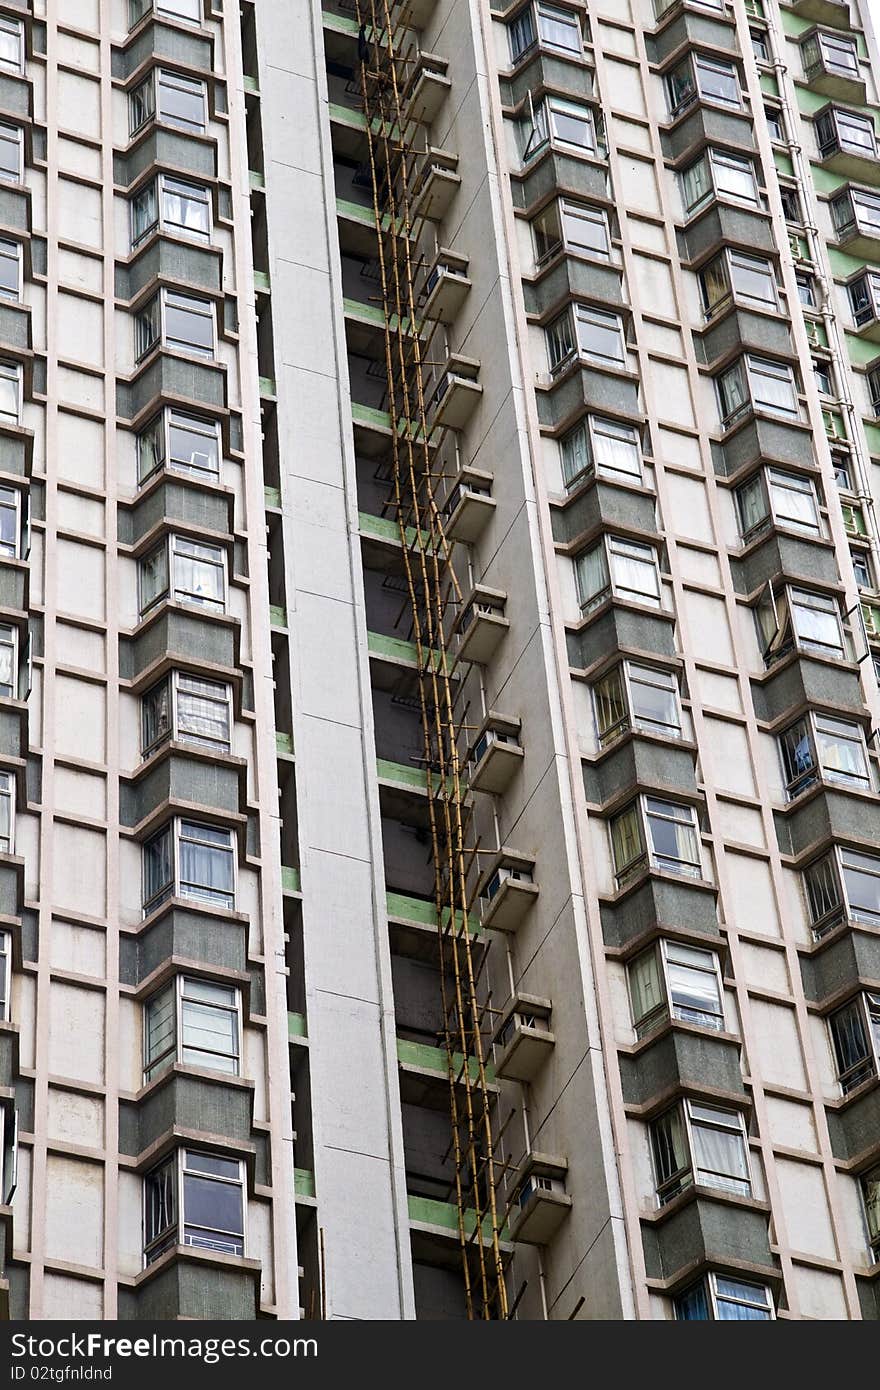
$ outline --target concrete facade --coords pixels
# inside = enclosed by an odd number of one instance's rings
[[[880,480],[880,60],[863,0],[530,3],[241,0],[0,0],[0,810],[0,929],[6,968],[0,1056],[2,1305],[12,1318],[463,1318],[468,1304],[458,1235],[475,1213],[457,1194],[449,1096],[468,1093],[474,1058],[447,1056],[449,977],[438,935],[430,798],[442,797],[421,727],[419,662],[404,546],[424,553],[394,506],[397,402],[391,351],[417,337],[448,598],[444,612],[473,846],[467,878],[507,1302],[519,1320],[880,1317],[880,768],[880,541],[874,515]],[[376,160],[386,134],[363,110],[392,20],[407,165],[389,181]],[[382,295],[389,246],[405,258],[419,297],[414,323]],[[390,198],[415,215],[389,232]]]

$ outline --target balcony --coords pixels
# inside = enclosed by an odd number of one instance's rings
[[[428,145],[413,187],[413,219],[423,218],[430,221],[439,222],[446,216],[461,183],[461,178],[457,171],[459,157],[450,151]]]
[[[555,1036],[550,1027],[551,1001],[545,998],[517,993],[503,1015],[494,1037],[496,1074],[503,1079],[524,1082],[532,1081],[546,1062],[555,1045]]]
[[[494,514],[497,505],[490,492],[494,474],[481,469],[476,469],[468,466],[461,469],[456,483],[451,490],[444,507],[446,517],[445,532],[447,538],[469,544],[477,541]]]
[[[412,1104],[447,1111],[449,1106],[449,1065],[445,1047],[418,1043],[398,1038],[397,1051],[401,1098],[404,1104]],[[452,1060],[456,1084],[463,1084],[465,1060],[463,1053],[454,1053]],[[467,1058],[467,1072],[472,1082],[477,1082],[479,1075],[478,1061],[473,1055]],[[489,1091],[498,1091],[494,1070],[487,1062],[483,1069]]]
[[[441,247],[428,273],[422,293],[424,298],[422,313],[425,318],[445,324],[452,323],[462,307],[470,291],[472,283],[467,274],[469,263],[468,258]]]
[[[851,310],[856,330],[860,337],[871,342],[880,342],[880,272],[870,270],[848,283],[847,287]]]
[[[880,260],[880,198],[877,193],[849,186],[843,193],[832,200],[831,211],[838,242],[850,254],[866,261]]]
[[[842,101],[864,106],[867,94],[866,84],[862,76],[855,37],[815,30],[801,38],[801,53],[805,80],[812,90]]]
[[[801,18],[841,30],[850,30],[852,26],[849,5],[843,0],[791,0],[791,10]]]
[[[820,160],[824,167],[844,177],[875,184],[880,176],[880,162],[877,157],[877,140],[873,118],[867,113],[856,112],[835,106],[828,106],[815,117],[815,128]]]
[[[472,790],[498,795],[506,791],[517,772],[521,769],[524,755],[519,738],[521,721],[508,719],[491,711],[483,723],[471,748],[469,755],[471,766],[469,785]]]
[[[547,1245],[557,1233],[571,1210],[572,1198],[566,1194],[564,1180],[568,1165],[564,1158],[535,1152],[528,1155],[523,1166],[523,1175],[514,1200],[511,1217],[511,1236],[514,1241],[541,1246]]]
[[[483,665],[491,661],[511,625],[504,613],[507,593],[481,586],[472,592],[458,616],[453,629],[459,640],[458,660]]]
[[[493,858],[479,885],[479,894],[482,900],[482,924],[483,928],[515,933],[534,906],[539,890],[534,880],[534,859],[502,847]]]
[[[482,395],[483,389],[477,380],[480,368],[480,361],[457,354],[449,354],[432,398],[432,412],[431,423],[433,429],[463,430],[470,420]]]
[[[448,60],[424,50],[419,56],[403,96],[403,116],[405,124],[416,123],[430,125],[435,121],[451,89],[451,79],[447,76]]]

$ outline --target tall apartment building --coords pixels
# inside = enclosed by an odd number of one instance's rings
[[[0,0],[0,1303],[10,1318],[880,1318],[880,430],[880,62],[864,0],[314,0]]]

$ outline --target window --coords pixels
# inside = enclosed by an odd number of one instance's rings
[[[742,105],[737,73],[734,64],[695,52],[674,68],[666,77],[667,96],[670,114],[676,116],[698,98],[738,109]]]
[[[850,547],[850,555],[855,579],[858,589],[874,592],[876,587],[870,556],[866,551]]]
[[[0,932],[0,1019],[9,1020],[11,1016],[11,963],[12,959],[11,936],[8,932]]]
[[[0,625],[0,697],[7,698],[16,698],[18,683],[18,634],[16,629],[10,625]]]
[[[509,24],[508,29],[511,57],[514,62],[535,44],[536,38],[533,10],[530,6],[525,9]]]
[[[876,138],[872,117],[836,107],[832,107],[817,117],[815,126],[820,155],[823,159],[839,151],[851,153],[869,159],[876,159]]]
[[[804,307],[817,308],[817,303],[814,278],[809,274],[799,271],[796,275],[796,281],[799,301]]]
[[[811,713],[804,716],[778,738],[788,800],[792,800],[820,778],[824,781],[865,790],[871,787],[863,732],[859,725],[818,713]]]
[[[770,63],[770,53],[767,33],[764,29],[750,28],[749,31],[752,50],[757,62]]]
[[[880,194],[861,189],[851,187],[845,193],[831,201],[830,208],[836,232],[839,238],[858,230],[872,237],[880,238]]]
[[[851,309],[855,325],[860,327],[872,322],[878,318],[878,305],[880,305],[880,272],[870,271],[848,285],[848,291]]]
[[[145,916],[171,897],[185,898],[232,910],[235,897],[235,848],[232,831],[222,827],[176,818],[145,843],[143,851],[143,907]]]
[[[829,396],[834,395],[831,363],[823,359],[813,357],[811,360],[814,379],[817,388],[820,393]]]
[[[142,750],[144,756],[168,739],[225,752],[230,752],[232,716],[231,688],[227,683],[201,678],[177,671],[165,677],[142,697]]]
[[[593,257],[608,260],[610,253],[610,242],[607,212],[567,198],[551,204],[536,217],[532,224],[537,264],[541,265],[564,246],[567,250]]]
[[[0,853],[14,854],[15,809],[15,779],[13,774],[6,770],[0,770]]]
[[[534,45],[538,38],[542,46],[577,54],[583,53],[583,42],[579,20],[574,12],[539,1],[534,10],[530,7],[523,11],[509,24],[510,50],[514,62]],[[537,36],[535,30],[535,13],[537,17]]]
[[[786,222],[798,225],[802,224],[803,219],[799,195],[795,189],[781,185],[779,190],[783,213]]]
[[[695,813],[692,807],[645,795],[611,820],[611,836],[614,867],[618,887],[623,887],[637,871],[646,867],[679,875],[702,877],[700,850]]]
[[[0,15],[0,69],[17,73],[24,73],[25,61],[24,28],[21,20],[10,18],[4,15]]]
[[[144,1081],[149,1083],[174,1063],[237,1075],[240,1071],[241,999],[239,989],[210,981],[177,975],[174,980],[146,1003],[144,1010]]]
[[[548,354],[551,372],[559,371],[575,354],[575,343],[581,356],[600,365],[626,365],[626,349],[622,321],[619,315],[578,303],[565,311],[546,331]]]
[[[758,202],[758,191],[754,167],[751,159],[711,148],[681,175],[683,199],[686,211],[691,212],[701,205],[713,195],[727,196],[756,206]]]
[[[721,976],[718,958],[714,951],[663,938],[630,962],[627,971],[632,1017],[637,1037],[644,1037],[669,1017],[687,1023],[719,1031],[724,1029]]]
[[[751,1184],[744,1122],[740,1112],[686,1099],[683,1104],[672,1107],[650,1125],[657,1195],[661,1206],[692,1184],[751,1196]]]
[[[2,1101],[0,1105],[0,1153],[2,1157],[0,1169],[0,1204],[7,1206],[11,1204],[17,1187],[18,1165],[18,1112],[11,1101]]]
[[[240,1160],[190,1149],[179,1149],[144,1178],[144,1258],[146,1267],[178,1244],[242,1257],[245,1249],[244,1202],[244,1170]]]
[[[654,7],[655,15],[658,19],[674,6],[678,4],[679,0],[654,0]],[[705,9],[717,11],[722,11],[724,8],[724,0],[694,0],[694,3]]]
[[[880,858],[844,847],[836,847],[804,870],[804,887],[814,940],[820,939],[846,919],[880,926]]]
[[[131,241],[134,249],[150,234],[159,229],[171,235],[209,242],[211,234],[211,197],[207,188],[164,174],[146,185],[133,198],[131,204]]]
[[[165,69],[159,69],[138,86],[129,96],[129,132],[133,137],[154,115],[161,121],[191,133],[204,133],[207,128],[207,95],[204,81]]]
[[[135,317],[136,361],[141,361],[159,342],[166,349],[212,358],[215,352],[215,330],[213,301],[164,289]]]
[[[863,992],[829,1017],[829,1024],[838,1072],[838,1077],[843,1093],[847,1094],[869,1078],[877,1074],[878,1055],[880,1055],[880,994]]]
[[[6,238],[0,238],[0,296],[17,301],[20,297],[21,289],[21,277],[22,249],[20,243]]]
[[[143,484],[158,471],[166,467],[206,481],[218,481],[220,476],[220,430],[217,422],[190,415],[173,408],[166,408],[139,434],[137,442],[139,484]]]
[[[197,24],[201,23],[201,0],[129,0],[130,12],[129,24],[132,29],[147,12],[154,12],[160,16],[183,20]]]
[[[831,450],[831,458],[835,482],[839,490],[852,491],[852,477],[850,461],[847,455],[839,451]]]
[[[728,249],[700,272],[700,281],[704,306],[708,318],[733,299],[750,307],[759,307],[778,310],[779,305],[774,267],[769,260]]]
[[[22,548],[21,541],[21,494],[18,489],[0,486],[0,556],[18,558]]]
[[[219,547],[194,541],[179,535],[173,535],[141,561],[139,567],[140,591],[140,612],[142,616],[158,603],[170,597],[173,601],[212,609],[221,612],[225,610],[226,583],[226,553]]]
[[[768,583],[757,606],[756,617],[760,645],[767,666],[779,659],[794,647],[809,654],[840,660],[846,655],[846,646],[836,597],[787,585],[778,596],[774,593],[772,584]]]
[[[726,429],[750,408],[780,415],[797,416],[799,412],[794,370],[791,365],[748,354],[736,362],[716,379],[722,424]]]
[[[855,39],[846,36],[817,31],[804,40],[801,45],[802,57],[805,78],[809,81],[824,73],[857,80],[861,77]]]
[[[677,1320],[772,1320],[775,1316],[771,1295],[767,1287],[737,1280],[711,1272],[707,1277],[691,1287],[673,1301]]]
[[[21,366],[17,363],[0,360],[0,423],[6,422],[19,425],[21,416]]]
[[[813,481],[809,478],[787,472],[777,468],[769,467],[763,469],[736,490],[735,495],[742,539],[748,541],[772,524],[818,534],[820,527],[817,501]]]
[[[880,1164],[861,1176],[860,1180],[870,1245],[876,1250],[880,1242]]]
[[[652,546],[615,536],[606,536],[599,544],[576,558],[575,565],[577,586],[582,612],[589,613],[611,594],[618,600],[646,604],[659,608],[661,600],[659,573],[656,554]]]
[[[560,440],[563,477],[567,488],[571,488],[594,471],[615,481],[642,482],[641,451],[639,433],[636,427],[601,417],[590,415]]]
[[[9,182],[21,182],[23,175],[22,165],[23,147],[23,132],[20,128],[5,122],[0,122],[0,179]]]
[[[550,141],[569,147],[583,150],[596,155],[597,147],[594,116],[589,108],[556,96],[547,96],[534,106],[533,114],[520,122],[520,135],[524,162],[534,156]]]
[[[782,113],[780,108],[765,105],[763,109],[771,142],[785,143],[785,134]]]
[[[624,661],[592,686],[593,702],[600,747],[605,747],[629,728],[679,738],[682,732],[677,680],[674,673],[632,661]]]

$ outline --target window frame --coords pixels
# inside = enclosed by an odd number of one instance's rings
[[[742,1111],[684,1097],[658,1115],[649,1125],[650,1145],[656,1199],[661,1208],[690,1187],[703,1187],[715,1192],[725,1192],[747,1197],[753,1196],[748,1136]],[[741,1155],[748,1177],[739,1179],[717,1173],[721,1181],[705,1181],[711,1170],[698,1164],[699,1146],[697,1131],[718,1130],[737,1137],[741,1147]],[[662,1178],[657,1127],[674,1115],[678,1115],[686,1163]],[[708,1115],[718,1115],[718,1119],[712,1120]]]
[[[13,974],[12,963],[12,933],[0,928],[0,1020],[9,1022],[12,1016],[11,1005],[11,998]]]
[[[165,743],[170,741],[184,744],[188,746],[208,748],[219,753],[231,753],[234,728],[234,706],[232,686],[229,682],[195,675],[189,672],[174,668],[158,680],[140,697],[141,757],[145,759]],[[209,697],[218,705],[226,703],[228,739],[209,740],[193,738],[180,728],[180,706],[181,682],[186,680],[198,680],[205,684],[210,684],[225,692],[225,697]],[[145,702],[163,687],[167,690],[169,717],[168,727],[148,742],[147,737]]]
[[[562,195],[555,198],[532,219],[530,224],[536,269],[542,269],[561,251],[605,264],[611,261],[611,234],[610,221],[607,209],[580,199]],[[602,227],[605,244],[604,251],[585,242],[576,242],[569,237],[567,230],[567,218]],[[558,226],[557,241],[539,229],[540,220],[555,215]],[[541,250],[539,237],[543,237],[548,243],[545,249]]]
[[[801,419],[801,412],[797,377],[793,365],[748,352],[743,354],[714,378],[722,430],[727,430],[749,412],[763,412],[782,419]],[[757,397],[755,382],[765,378],[780,383],[785,379],[791,388],[792,408],[788,409]],[[738,403],[732,400],[728,406],[725,402],[729,384],[736,379],[742,398]]]
[[[689,217],[715,197],[731,198],[737,205],[759,207],[763,201],[754,159],[709,145],[679,176],[685,217]],[[752,179],[753,196],[735,192],[718,184],[717,169],[738,167],[742,174],[748,169]],[[689,203],[686,190],[688,178],[701,164],[705,169],[703,190]]]
[[[726,110],[743,110],[743,99],[737,67],[734,61],[692,49],[663,77],[670,120],[674,120],[697,101]],[[705,92],[701,82],[701,74],[708,70],[724,73],[736,85],[736,98],[728,98]],[[687,74],[684,94],[676,100],[673,82],[678,77],[680,81],[683,74]]]
[[[626,962],[627,988],[633,1029],[639,1040],[649,1035],[666,1022],[680,1022],[714,1032],[726,1031],[723,978],[719,953],[712,947],[661,937]],[[671,969],[676,967],[701,974],[714,981],[717,1008],[713,1009],[690,1006],[676,1002]],[[649,957],[653,964],[659,996],[656,1003],[637,1016],[634,984],[634,972],[640,964],[648,962]],[[697,965],[693,961],[675,960],[670,953],[682,949],[708,957],[707,965]]]
[[[23,244],[12,237],[0,237],[0,262],[15,265],[15,280],[14,287],[0,286],[0,298],[17,303],[21,301],[23,281]],[[13,253],[9,254],[9,248],[14,248]]]
[[[183,533],[171,532],[162,538],[158,545],[138,559],[138,602],[139,620],[143,619],[163,602],[181,603],[188,607],[219,613],[227,613],[229,598],[228,552],[224,546],[195,539]],[[210,597],[201,601],[191,593],[182,589],[179,581],[175,576],[175,560],[179,553],[175,547],[181,542],[216,552],[220,557],[219,562],[203,556],[183,556],[188,559],[194,559],[221,571],[222,579],[222,599],[218,601]],[[165,588],[145,602],[143,583],[144,565],[165,550]]]
[[[649,733],[677,740],[684,738],[683,715],[679,685],[674,671],[630,658],[624,658],[590,685],[594,723],[599,749],[606,749],[626,732]],[[654,720],[637,712],[637,702],[633,693],[633,686],[651,684],[670,693],[678,715],[676,724]],[[616,678],[618,683],[617,701],[621,710],[620,717],[605,725],[599,709],[600,687]],[[615,695],[610,691],[608,697],[609,709],[614,707]],[[656,678],[653,682],[635,673],[644,673]]]
[[[219,484],[221,479],[223,455],[223,444],[220,422],[209,417],[195,415],[172,406],[164,406],[136,436],[138,487],[144,487],[158,474],[167,470],[185,476],[194,477],[203,481],[209,479]],[[216,470],[182,466],[180,462],[173,458],[172,433],[176,426],[194,436],[202,435],[206,440],[213,439],[215,444],[217,464]],[[161,447],[161,458],[155,449],[153,454],[158,460],[144,472],[143,465],[144,451],[143,444],[150,438]],[[209,457],[210,451],[206,451],[205,457]]]
[[[22,698],[20,692],[21,679],[20,656],[20,636],[18,628],[12,624],[0,624],[0,649],[8,649],[11,654],[10,660],[13,678],[8,695],[4,693],[4,686],[0,684],[0,699],[10,699],[17,700]]]
[[[135,366],[139,367],[153,352],[160,351],[177,353],[183,356],[196,358],[200,361],[216,361],[219,342],[217,308],[215,300],[164,285],[134,316],[135,350]],[[211,349],[201,348],[197,343],[169,337],[168,322],[169,308],[210,322],[211,338]],[[191,305],[204,306],[198,309],[189,308],[184,301]],[[148,340],[146,335],[147,328],[152,335]],[[171,304],[172,298],[180,302]]]
[[[646,793],[640,793],[636,798],[608,821],[612,855],[612,866],[618,891],[623,888],[643,871],[667,873],[677,878],[704,879],[701,849],[702,843],[699,820],[695,807],[689,803],[672,801]],[[684,827],[690,832],[696,857],[692,859],[657,852],[651,826],[654,818],[662,822]],[[619,865],[615,843],[614,827],[627,815],[635,815],[634,827],[637,833],[634,842],[635,853]],[[668,867],[672,863],[688,866],[680,870]],[[687,813],[687,818],[683,815],[669,814],[670,810],[674,813]]]
[[[794,531],[797,535],[821,537],[823,533],[819,499],[814,479],[766,463],[734,490],[734,500],[740,536],[744,547],[771,527]],[[781,492],[810,498],[814,517],[814,523],[803,522],[781,510],[779,499]],[[762,514],[749,521],[745,501],[747,489],[750,495],[758,494],[763,504]],[[799,487],[792,483],[803,483]]]
[[[811,787],[819,783],[845,788],[872,791],[874,787],[864,730],[856,721],[835,717],[811,708],[776,736],[784,789],[787,801],[791,802]],[[838,772],[826,764],[823,752],[823,737],[830,737],[858,745],[864,771],[863,775]],[[794,763],[789,769],[784,739],[799,734],[801,730],[799,742],[805,742],[810,761],[799,770]],[[826,728],[822,724],[844,727],[854,732],[848,735]]]
[[[628,348],[624,319],[620,313],[574,300],[544,329],[550,375],[554,377],[565,371],[573,360],[588,362],[602,369],[626,369]],[[619,356],[602,353],[584,346],[581,329],[588,330],[590,326],[615,339],[619,348]]]
[[[569,493],[586,478],[594,475],[607,478],[613,482],[644,486],[644,479],[641,431],[638,426],[628,421],[620,421],[590,412],[560,438],[560,460],[564,486]],[[610,439],[622,444],[629,444],[635,451],[637,467],[634,471],[618,468],[600,460],[601,448],[597,448],[597,439]],[[566,464],[566,445],[579,436],[583,444],[578,451],[585,461],[581,466],[569,471]]]
[[[23,76],[26,70],[26,44],[24,23],[22,19],[3,14],[0,18],[0,32],[16,35],[18,54],[16,60],[10,60],[0,56],[0,69]]]
[[[699,271],[699,280],[704,311],[706,319],[712,319],[726,308],[729,303],[742,304],[751,309],[763,309],[776,314],[780,308],[779,287],[776,276],[776,267],[770,258],[751,254],[732,247],[726,247]],[[736,269],[750,270],[756,276],[758,265],[766,272],[766,279],[772,291],[772,298],[761,298],[736,286]],[[727,292],[712,301],[705,277],[709,271],[718,266],[723,267],[723,278]]]
[[[180,1144],[165,1158],[146,1173],[143,1180],[142,1227],[142,1247],[144,1268],[148,1268],[166,1253],[179,1245],[194,1249],[212,1250],[212,1246],[186,1239],[186,1176],[194,1175],[201,1179],[238,1187],[240,1195],[241,1232],[226,1232],[241,1249],[213,1251],[238,1258],[246,1258],[248,1247],[248,1198],[247,1175],[243,1160],[228,1153],[218,1153]],[[173,1218],[148,1240],[151,1225],[148,1207],[150,1181],[167,1169],[172,1181]],[[201,1170],[187,1166],[189,1154],[238,1165],[238,1174],[236,1178],[213,1175]],[[190,1222],[193,1228],[222,1233],[219,1227],[197,1226],[195,1222]]]
[[[130,243],[132,251],[137,250],[154,232],[202,245],[210,245],[212,241],[214,221],[213,212],[213,198],[209,187],[189,179],[170,174],[163,171],[144,183],[129,199]],[[189,189],[202,196],[191,198],[193,202],[205,207],[207,211],[207,229],[187,229],[184,225],[169,218],[166,209],[166,197],[175,185],[184,189]],[[148,193],[152,194],[155,204],[155,217],[139,233],[136,228],[135,212],[139,199]]]
[[[645,606],[658,609],[662,608],[663,587],[658,554],[655,548],[647,542],[604,532],[596,543],[574,557],[576,587],[582,616],[587,617],[610,597],[615,601],[641,604]],[[656,583],[655,601],[650,598],[647,590],[637,590],[621,584],[619,575],[615,573],[614,557],[618,556],[648,565],[647,554],[652,556],[651,562]],[[602,566],[605,583],[591,594],[585,593],[584,586],[585,560],[602,551]],[[627,555],[622,547],[641,550],[643,556]]]
[[[862,989],[843,1005],[827,1016],[837,1080],[843,1096],[847,1096],[866,1081],[880,1075],[880,992]],[[859,1020],[865,1050],[861,1056],[846,1064],[834,1022],[849,1013],[856,1016]]]
[[[16,807],[17,791],[15,775],[12,771],[6,768],[0,768],[0,806],[5,804],[9,830],[8,836],[0,834],[0,854],[14,855],[16,839]],[[0,829],[2,829],[3,815],[0,811]]]
[[[141,895],[142,913],[144,920],[170,900],[200,903],[202,908],[235,911],[239,888],[238,855],[239,846],[235,832],[230,826],[175,814],[141,844],[142,876]],[[231,886],[229,890],[212,888],[208,884],[196,885],[208,890],[209,897],[185,892],[181,869],[180,847],[183,842],[204,845],[228,855],[231,869]],[[170,852],[168,856],[170,875],[148,898],[147,852],[165,837],[169,836]],[[223,832],[228,838],[226,845],[214,844],[203,838],[200,842],[197,835],[184,834],[184,827],[202,828],[213,833]],[[229,901],[219,902],[220,897]]]
[[[22,127],[7,121],[0,121],[0,149],[3,142],[17,151],[17,157],[14,169],[8,169],[0,163],[0,182],[15,184],[21,184],[24,179],[24,131]]]
[[[858,157],[876,160],[878,156],[876,127],[872,118],[832,104],[816,116],[815,131],[820,160],[824,160],[837,152],[854,154]],[[844,136],[848,127],[860,129],[871,137],[871,152],[867,153],[867,141],[849,140]]]
[[[22,422],[23,396],[23,375],[22,364],[12,359],[0,359],[0,380],[12,382],[15,398],[15,414],[12,415],[0,410],[0,427],[5,422],[9,422],[15,427],[20,427]]]
[[[597,158],[600,154],[600,141],[596,113],[592,107],[584,103],[576,102],[552,93],[547,93],[535,104],[529,103],[529,118],[520,120],[520,140],[522,147],[521,161],[524,166],[547,147],[559,147]],[[568,140],[559,134],[554,122],[554,117],[567,115],[583,122],[588,130],[590,143]]]
[[[173,20],[201,27],[203,23],[202,0],[194,0],[194,8],[198,10],[198,17],[180,13],[171,7],[175,2],[179,4],[182,0],[146,0],[129,0],[129,31],[133,30],[146,16],[151,14],[163,19],[169,18]]]
[[[818,941],[844,922],[880,925],[880,856],[839,844],[835,844],[800,871],[808,919],[813,939]],[[855,895],[850,882],[860,879],[877,880],[877,910],[865,904],[854,904]],[[847,878],[848,870],[853,874],[853,881]],[[825,882],[819,882],[819,874]]]
[[[153,67],[144,79],[129,92],[129,139],[133,139],[152,121],[183,131],[190,135],[207,135],[209,124],[208,84],[204,78],[198,78],[179,72],[174,69],[157,65]],[[196,96],[196,88],[201,99],[202,117],[200,123],[172,115],[162,108],[162,90],[188,90],[191,95]],[[141,114],[137,113],[137,102],[141,102]]]
[[[708,1271],[708,1273],[676,1295],[673,1301],[675,1320],[701,1320],[682,1318],[680,1310],[683,1300],[701,1291],[706,1320],[756,1320],[771,1321],[776,1320],[775,1304],[769,1286],[738,1279]],[[766,1310],[767,1316],[753,1319],[731,1319],[718,1316],[718,1306],[722,1304]],[[726,1279],[731,1286],[737,1285],[740,1289],[751,1289],[763,1295],[762,1299],[719,1293],[718,1279]]]
[[[239,986],[177,971],[174,976],[143,1002],[142,1016],[143,1085],[148,1085],[175,1065],[214,1072],[224,1076],[240,1077],[243,1051],[243,1025],[242,992]],[[217,1051],[217,1056],[229,1058],[234,1064],[232,1068],[211,1067],[206,1064],[187,1061],[185,1054],[189,1051],[208,1052],[212,1049],[194,1047],[186,1042],[185,1005],[190,1001],[233,1017],[233,1049],[228,1052]],[[171,1017],[173,1021],[173,1031],[170,1044],[150,1059],[150,1008],[163,1000],[168,993],[173,993]],[[198,999],[187,993],[187,986],[203,984],[228,991],[232,1001],[227,1004]]]

